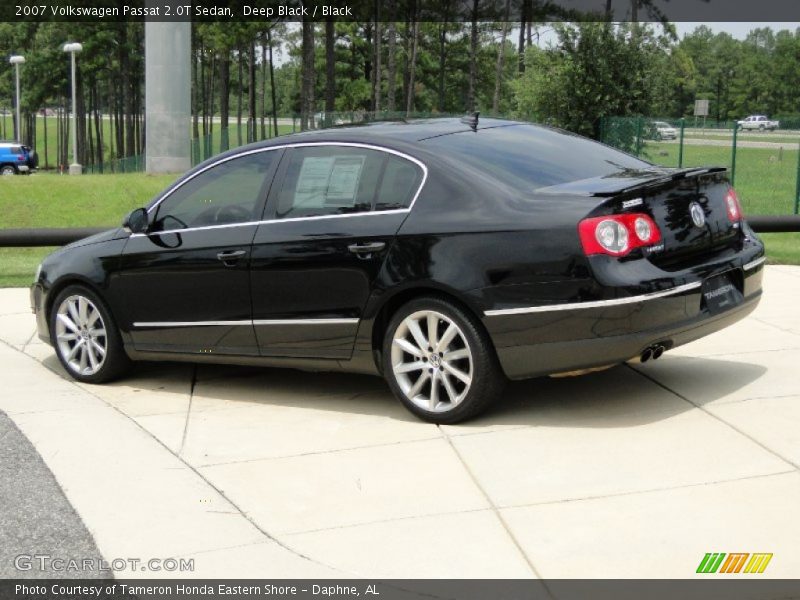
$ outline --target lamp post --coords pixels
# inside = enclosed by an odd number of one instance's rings
[[[64,43],[63,50],[71,54],[71,73],[72,95],[72,119],[73,123],[72,140],[72,164],[69,165],[69,175],[80,175],[82,172],[82,166],[78,163],[77,150],[77,130],[76,97],[76,54],[82,50],[82,44],[77,43]]]
[[[20,89],[19,68],[20,64],[26,63],[24,56],[18,55],[14,55],[9,58],[9,62],[15,66],[16,88],[16,110],[15,133],[14,131],[16,141],[21,142],[21,137],[20,132],[21,132],[20,109]]]

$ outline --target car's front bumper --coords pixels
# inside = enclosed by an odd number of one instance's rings
[[[545,308],[540,311],[521,312],[487,311],[483,321],[493,341],[502,368],[510,379],[520,379],[621,363],[640,356],[646,348],[658,344],[668,349],[690,342],[728,326],[746,316],[755,309],[761,297],[763,260],[758,259],[746,269],[740,267],[731,271],[741,275],[743,300],[737,305],[721,313],[714,313],[703,304],[701,280],[668,288],[661,292],[637,297],[637,301],[622,303],[615,301],[586,302]]]
[[[41,283],[37,281],[30,287],[30,301],[31,309],[36,318],[37,332],[39,339],[50,345],[51,343],[47,319],[44,308],[44,289]]]

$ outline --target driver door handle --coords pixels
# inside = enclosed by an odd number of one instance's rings
[[[222,261],[225,266],[234,266],[238,261],[242,257],[246,254],[246,250],[237,250],[235,251],[224,251],[217,253],[218,260]]]
[[[386,245],[384,242],[371,242],[373,243],[354,244],[348,245],[348,250],[353,253],[360,255],[365,255],[380,251],[384,249]]]

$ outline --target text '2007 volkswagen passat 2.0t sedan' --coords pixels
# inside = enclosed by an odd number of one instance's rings
[[[122,227],[71,244],[44,259],[31,292],[40,337],[52,344],[67,373],[83,382],[104,382],[122,374],[132,360],[172,360],[276,366],[380,374],[408,410],[429,422],[454,423],[475,415],[497,400],[506,379],[522,379],[658,358],[663,352],[730,325],[753,310],[760,298],[765,248],[743,218],[737,197],[722,168],[666,169],[578,136],[539,125],[476,118],[369,124],[288,136],[226,152],[194,168],[144,207],[127,215]]]

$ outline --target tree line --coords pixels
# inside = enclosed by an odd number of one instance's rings
[[[337,111],[383,115],[424,114],[460,114],[477,110],[549,123],[596,137],[602,117],[646,115],[665,118],[691,116],[696,98],[708,98],[711,117],[723,121],[761,112],[778,118],[800,114],[800,32],[756,28],[742,41],[702,26],[679,40],[671,24],[591,22],[541,23],[533,11],[521,21],[482,21],[475,12],[471,20],[447,21],[448,0],[441,0],[442,20],[435,22],[416,20],[415,4],[387,0],[376,20],[360,22],[314,22],[192,23],[192,135],[196,138],[218,135],[223,148],[274,135],[280,116],[298,115],[301,128],[317,127]],[[38,148],[48,144],[57,149],[58,164],[68,164],[70,91],[68,56],[60,49],[65,41],[81,41],[85,50],[78,56],[77,97],[79,161],[88,165],[142,153],[144,146],[144,26],[140,23],[0,23],[0,55],[25,54],[22,70],[22,139]],[[0,66],[0,110],[13,114],[14,72],[6,60]],[[46,127],[34,127],[36,115],[56,121],[54,140]],[[2,131],[3,138],[10,138],[14,131]]]

